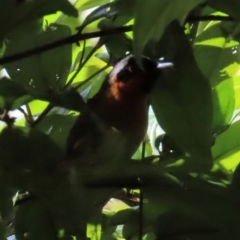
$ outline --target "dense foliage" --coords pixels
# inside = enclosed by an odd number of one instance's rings
[[[1,113],[0,154],[0,240],[14,234],[17,239],[85,239],[86,223],[88,237],[94,239],[159,239],[224,240],[240,238],[239,217],[240,172],[238,166],[240,154],[240,122],[238,116],[240,105],[240,56],[239,52],[240,30],[240,2],[236,0],[103,0],[54,0],[0,0],[0,30],[1,52],[0,107]],[[105,76],[111,70],[111,64],[125,56],[129,51],[139,60],[142,55],[172,62],[174,67],[163,72],[151,95],[148,135],[143,145],[135,154],[130,162],[111,162],[91,168],[84,166],[71,177],[68,171],[59,171],[59,164],[62,160],[63,149],[70,129],[86,101],[97,92]],[[115,198],[114,204],[109,203],[104,207],[103,200]],[[115,199],[122,199],[121,204]]]

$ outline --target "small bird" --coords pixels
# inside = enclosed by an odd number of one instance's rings
[[[129,159],[137,149],[144,138],[146,134],[148,122],[148,109],[149,101],[148,97],[150,92],[153,87],[159,72],[159,66],[157,62],[142,56],[140,67],[137,63],[133,55],[129,55],[120,61],[115,65],[110,73],[106,78],[97,94],[87,102],[87,109],[80,114],[71,130],[66,144],[65,155],[65,159],[75,159],[74,161],[80,163],[92,164],[101,161],[103,162],[115,157]]]

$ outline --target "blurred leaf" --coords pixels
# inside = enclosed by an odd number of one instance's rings
[[[6,228],[5,224],[1,221],[0,222],[0,240],[6,240]]]
[[[240,145],[240,141],[238,136],[240,131],[240,121],[238,121],[230,125],[230,126],[226,131],[216,137],[216,141],[213,147],[212,146],[212,151],[213,157],[215,161],[223,170],[228,171],[234,170],[238,164],[239,163]]]
[[[135,210],[131,209],[126,209],[119,211],[110,218],[108,224],[110,226],[118,225],[122,225],[126,223],[133,212],[137,212]]]
[[[139,227],[139,211],[134,210],[133,209],[126,220],[125,225],[124,223],[122,234],[123,232],[123,237],[126,239],[132,239],[133,236],[137,236]]]
[[[91,12],[85,19],[81,25],[78,29],[80,32],[89,24],[101,18],[106,17],[110,17],[117,13],[110,11],[109,10],[110,6],[111,8],[112,3],[107,3],[103,5],[102,5],[96,9]]]
[[[41,68],[41,64],[39,55],[36,55],[17,61],[5,65],[7,71],[12,81],[16,82],[22,85],[25,90],[29,93],[38,96],[46,95],[48,92],[48,88],[46,80],[43,77],[43,73]],[[24,51],[33,48],[37,48],[38,35],[29,33],[29,34],[21,37],[10,40],[7,46],[4,56],[12,55],[20,51],[18,50]],[[28,41],[26,41],[26,37],[28,37]]]
[[[237,42],[232,39],[231,34],[238,31],[239,26],[234,23],[220,23],[208,29],[201,34],[195,39],[194,50],[194,54],[196,59],[199,66],[206,78],[208,78],[210,83],[213,87],[222,81],[235,76],[236,72],[230,71],[232,72],[227,71],[227,68],[234,66],[235,62],[240,63],[240,56],[237,52]]]
[[[48,87],[56,91],[60,91],[66,83],[67,79],[70,69],[72,57],[72,48],[70,44],[65,45],[60,48],[56,48],[50,51],[45,52],[40,55],[40,59],[42,75],[43,79],[48,83]],[[38,41],[39,46],[41,46],[54,41],[59,40],[71,35],[70,27],[58,24],[52,24],[46,29],[47,30],[40,35]]]
[[[120,26],[126,23],[131,19],[133,18],[133,14],[135,9],[136,0],[130,0],[132,1],[124,0],[118,0],[111,2],[107,1],[108,3],[101,5],[96,9],[91,12],[85,19],[82,24],[79,28],[79,31],[81,31],[88,25],[93,22],[102,18],[110,19],[113,20],[113,18],[116,25],[116,26]]]
[[[6,128],[1,132],[0,139],[0,150],[1,164],[11,169],[17,169],[19,172],[27,170],[31,172],[31,171],[51,168],[56,166],[56,165],[61,159],[62,151],[49,137],[42,133],[38,131],[34,130],[30,130],[26,128]],[[14,151],[11,150],[14,149]]]
[[[91,8],[97,7],[101,5],[103,5],[111,1],[109,0],[81,0],[83,1],[78,1],[77,5],[76,3],[76,7],[79,11],[83,11]]]
[[[103,37],[101,38],[105,45],[112,61],[114,61],[118,60],[122,58],[126,55],[127,52],[131,51],[131,42],[129,38],[128,39],[124,33],[120,33],[118,34],[113,35],[115,36],[111,36]],[[116,27],[116,25],[110,21],[105,19],[103,19],[103,20],[99,22],[98,27],[102,30],[106,30],[111,29]],[[116,42],[116,38],[118,39]]]
[[[0,108],[3,109],[5,108],[10,110],[11,109],[15,109],[20,107],[20,106],[29,102],[34,98],[26,93],[22,86],[15,82],[14,82],[7,78],[3,78],[1,79],[0,80],[0,100],[1,98],[0,104]]]
[[[227,79],[218,84],[217,86],[213,88],[213,110],[214,108],[213,115],[213,132],[215,133],[221,131],[223,127],[226,127],[229,123],[233,115],[233,113],[235,105],[233,82],[231,79]]]
[[[176,237],[183,235],[187,238],[201,237],[198,239],[210,239],[219,239],[224,240],[228,239],[228,235],[231,234],[238,238],[240,233],[238,228],[232,227],[234,223],[236,224],[239,220],[238,214],[239,210],[238,205],[237,194],[214,184],[210,184],[200,179],[194,178],[185,182],[185,189],[178,188],[174,189],[164,188],[148,188],[144,189],[145,195],[149,202],[144,206],[144,216],[146,217],[146,221],[157,223],[157,218],[161,221],[156,226],[156,231],[158,231],[158,235],[170,237],[174,231]],[[228,219],[225,218],[227,214]],[[190,221],[191,218],[195,220]],[[185,228],[185,231],[181,233]]]
[[[56,237],[56,229],[54,229],[51,217],[49,214],[49,210],[48,210],[43,202],[39,200],[30,200],[25,203],[21,204],[18,208],[16,215],[15,230],[16,228],[16,236],[20,239],[24,238],[24,235],[28,235],[29,239],[44,240],[44,239],[49,240],[55,239]]]
[[[209,5],[215,9],[219,10],[220,11],[228,14],[234,18],[238,20],[240,20],[240,18],[237,9],[239,9],[240,5],[240,2],[237,0],[231,0],[227,2],[223,0],[208,0]]]
[[[50,3],[48,0],[29,1],[25,1],[20,4],[16,4],[15,1],[2,0],[0,3],[0,9],[2,10],[0,16],[0,40],[5,36],[7,32],[12,30],[24,24],[35,20],[45,15],[53,13],[57,11],[61,11],[71,16],[75,17],[79,16],[77,10],[71,5],[69,1],[65,0],[59,0]]]
[[[84,109],[85,105],[85,103],[80,95],[74,88],[69,88],[71,89],[68,89],[63,92],[55,94],[50,94],[52,95],[48,96],[46,100],[50,101],[51,102],[56,106],[58,106],[69,109],[70,110],[80,111],[80,112]]]
[[[162,75],[153,91],[151,98],[152,106],[160,125],[168,135],[172,138],[174,142],[195,160],[187,163],[196,171],[200,171],[211,166],[211,155],[210,148],[212,140],[211,134],[212,130],[212,104],[211,89],[207,81],[199,69],[194,59],[190,45],[181,28],[177,25],[173,24],[167,30],[162,41],[160,42],[160,46],[164,45],[166,50],[170,46],[174,46],[175,54],[172,60],[174,63],[175,69]]]
[[[171,0],[173,1],[165,0],[159,1],[151,0],[147,1],[143,0],[137,1],[135,12],[134,37],[134,42],[133,49],[134,47],[134,52],[137,56],[141,56],[140,55],[145,46],[149,40],[157,40],[161,38],[163,34],[166,27],[174,20],[178,20],[182,24],[184,23],[185,19],[189,13],[193,8],[206,1],[204,0],[185,0],[184,4],[183,4],[177,0]]]
[[[76,120],[76,116],[69,115],[51,114],[52,115],[47,115],[36,127],[36,129],[40,130],[40,131],[45,133],[56,143],[62,148],[65,146],[68,135],[71,128]]]

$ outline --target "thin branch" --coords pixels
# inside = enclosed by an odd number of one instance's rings
[[[78,89],[88,82],[94,77],[99,74],[103,71],[109,67],[108,63],[107,65],[97,71],[89,77],[82,82],[75,86],[75,87],[73,88]]]
[[[111,35],[117,34],[119,33],[132,31],[132,25],[128,25],[130,26],[124,26],[112,29],[110,29],[103,31],[99,31],[87,33],[78,33],[74,35],[52,42],[42,46],[12,55],[4,57],[5,58],[0,58],[0,65],[15,61],[20,60],[27,57],[38,54],[60,47],[64,45],[76,43],[83,40]]]
[[[143,238],[143,192],[140,186],[139,192],[140,196],[139,200],[140,198],[139,209],[139,240],[142,240]],[[141,156],[143,160],[145,157],[146,145],[146,141],[145,138],[142,144],[142,156]],[[139,179],[139,182],[141,186],[141,179]]]
[[[52,111],[52,109],[54,106],[53,105],[49,103],[48,105],[44,110],[39,116],[31,125],[31,127],[34,127],[41,122],[44,117],[48,114],[51,109]]]
[[[88,33],[77,33],[73,35],[47,44],[39,47],[15,54],[1,58],[0,59],[0,65],[5,64],[11,62],[17,61],[30,56],[38,54],[69,44],[77,43],[77,42],[93,38],[101,37],[118,34],[119,33],[132,31],[133,27],[133,25],[129,25],[127,26],[123,26],[112,29],[105,30],[101,31],[97,31]],[[235,19],[229,16],[198,16],[200,17],[194,16],[196,17],[190,17],[186,19],[186,22],[207,21],[215,20],[216,21],[232,21]]]
[[[103,44],[100,39],[99,41],[95,46],[84,60],[81,64],[80,62],[79,65],[76,71],[69,81],[67,83],[64,88],[66,89],[74,80],[84,66],[96,51],[99,47],[100,48]]]
[[[30,124],[29,117],[27,113],[26,113],[22,107],[19,107],[18,110],[23,114],[26,121],[26,122]]]
[[[34,120],[29,104],[26,104],[25,106],[26,108],[29,121],[30,125],[31,124],[35,121]]]
[[[188,17],[186,20],[186,22],[198,22],[202,21],[200,22],[205,21],[234,21],[234,18],[233,18],[229,16],[223,16],[215,15],[211,15],[209,16],[196,16]]]

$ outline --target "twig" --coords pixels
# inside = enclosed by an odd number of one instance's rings
[[[27,111],[28,119],[30,124],[31,124],[35,121],[34,120],[29,104],[26,104],[25,106]]]
[[[30,122],[28,114],[25,112],[23,108],[19,107],[18,110],[23,114],[26,121],[26,122],[30,124],[32,122]]]
[[[48,105],[44,110],[39,116],[31,125],[32,128],[36,126],[37,124],[41,122],[41,121],[49,112],[53,107],[53,105],[49,103]]]
[[[27,57],[45,52],[59,47],[65,45],[79,42],[80,41],[89,39],[94,38],[112,35],[124,32],[132,31],[132,25],[128,25],[130,26],[124,26],[116,28],[103,31],[99,31],[87,33],[78,33],[74,35],[52,42],[42,46],[12,55],[4,57],[5,58],[0,58],[0,64],[4,64],[22,59]]]
[[[66,89],[74,80],[83,67],[88,61],[90,59],[97,49],[101,47],[103,43],[102,43],[100,39],[99,41],[91,51],[82,63],[79,63],[79,65],[76,71],[69,81],[67,83],[64,88]]]
[[[39,47],[22,52],[18,53],[2,58],[0,58],[0,65],[15,61],[20,60],[27,57],[38,54],[60,47],[64,45],[76,43],[80,41],[89,39],[94,38],[107,36],[117,34],[119,33],[132,31],[133,27],[133,25],[129,25],[127,26],[123,26],[112,29],[105,30],[92,32],[88,33],[78,33],[56,41],[47,44]],[[194,16],[196,17],[190,17],[186,19],[186,22],[205,21],[209,21],[213,20],[218,21],[232,21],[235,19],[229,16],[198,16],[200,17]]]
[[[103,71],[109,67],[108,63],[107,65],[102,68],[101,69],[97,71],[89,77],[82,82],[75,86],[75,87],[73,88],[78,89],[88,82],[94,77],[99,74]]]
[[[230,16],[223,16],[215,15],[211,15],[209,16],[192,16],[187,18],[186,21],[187,22],[197,22],[202,21],[200,22],[205,21],[235,21],[233,20],[235,19]]]
[[[84,40],[83,43],[83,47],[82,54],[80,59],[79,64],[82,65],[85,53],[86,45],[86,40]]]
[[[141,188],[140,186],[139,192],[140,196],[139,200],[140,198],[139,207],[139,240],[142,240],[143,236],[143,193]],[[142,154],[141,158],[144,159],[145,157],[146,143],[145,138],[142,144]],[[139,179],[139,183],[141,186],[141,179]]]

